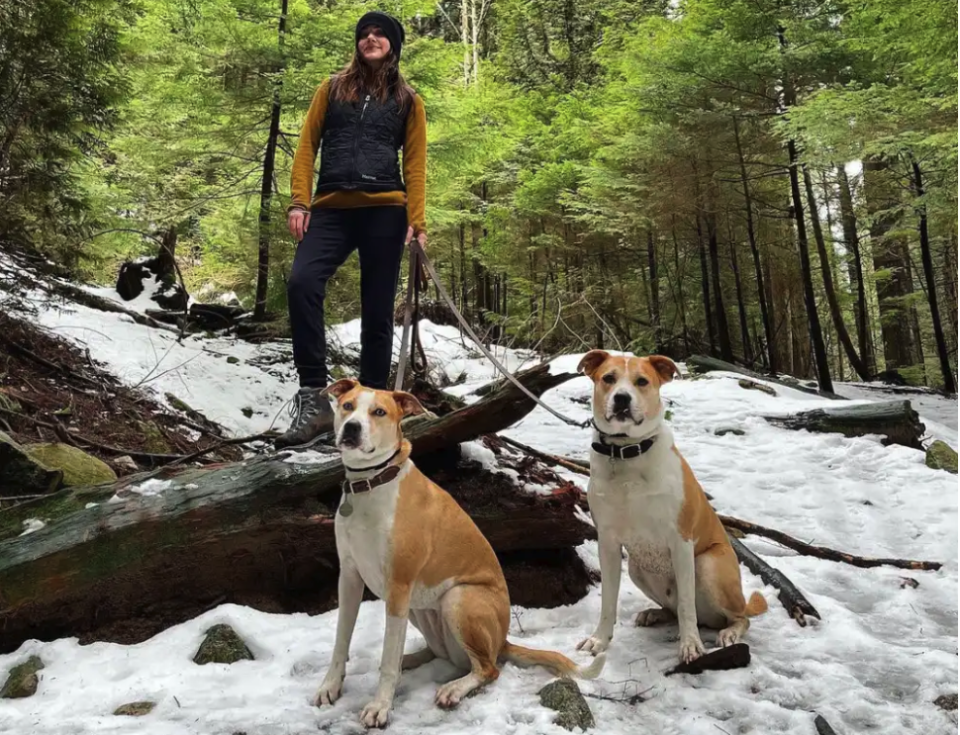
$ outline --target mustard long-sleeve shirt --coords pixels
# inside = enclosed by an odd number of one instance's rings
[[[311,197],[314,183],[314,168],[329,100],[330,80],[326,79],[318,88],[311,103],[300,137],[292,168],[291,185],[293,202],[289,207],[308,210],[312,207],[353,208],[376,206],[406,206],[409,223],[416,233],[426,230],[425,213],[426,178],[426,117],[424,105],[419,95],[414,95],[412,108],[407,119],[402,161],[403,175],[406,191],[378,192],[348,191],[324,192]]]

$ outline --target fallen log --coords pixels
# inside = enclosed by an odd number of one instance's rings
[[[876,558],[859,556],[821,546],[808,544],[783,532],[726,515],[719,515],[722,524],[729,529],[734,528],[740,531],[765,537],[775,541],[803,555],[810,556],[851,565],[862,568],[869,568],[881,566],[892,566],[897,568],[915,570],[938,570],[943,566],[939,562],[911,560],[894,558]]]
[[[806,616],[810,616],[819,620],[820,616],[818,612],[793,583],[782,573],[771,566],[752,551],[736,537],[728,533],[728,538],[740,561],[749,569],[766,583],[778,588],[778,598],[790,616],[803,628],[807,625]]]
[[[168,623],[182,620],[220,598],[270,609],[329,609],[336,587],[336,554],[332,528],[344,471],[338,454],[316,454],[309,457],[272,456],[205,467],[174,467],[126,477],[114,484],[62,491],[0,512],[0,653],[14,650],[25,640],[77,635],[153,615]],[[418,464],[451,491],[474,518],[499,554],[570,548],[593,536],[595,530],[578,516],[579,490],[557,479],[553,495],[535,495],[512,488],[507,477],[486,472],[481,480],[449,462],[457,457],[456,444],[510,426],[532,409],[534,403],[509,383],[486,398],[443,417],[411,425],[408,432]],[[545,364],[517,376],[536,395],[569,379],[574,374],[551,375]],[[21,537],[24,519],[43,519],[47,526]]]
[[[830,407],[803,412],[792,416],[763,416],[765,420],[775,425],[792,430],[804,430],[820,433],[840,433],[848,437],[860,437],[868,435],[881,435],[887,437],[881,442],[885,445],[898,444],[909,448],[923,449],[921,442],[925,427],[907,399],[885,402],[845,406]]]
[[[759,380],[777,384],[803,392],[827,398],[833,400],[846,400],[844,397],[832,392],[824,391],[801,383],[795,379],[791,380],[784,376],[780,377],[765,375],[734,364],[716,358],[700,355],[694,355],[686,358],[685,363],[692,372],[702,374],[714,371],[721,371],[732,372],[755,380]]]

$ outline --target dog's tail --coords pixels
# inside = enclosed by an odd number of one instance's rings
[[[583,667],[579,666],[569,658],[558,652],[537,650],[513,644],[508,641],[502,651],[502,655],[505,660],[522,667],[541,666],[551,671],[554,675],[562,677],[573,677],[583,679],[592,679],[597,677],[603,669],[607,656],[603,653],[596,656],[591,664]]]
[[[755,590],[750,597],[745,609],[745,613],[747,617],[754,617],[765,613],[768,609],[768,605],[765,599],[761,593]]]

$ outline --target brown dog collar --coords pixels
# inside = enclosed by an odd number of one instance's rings
[[[355,493],[368,492],[377,487],[388,483],[395,479],[400,473],[403,465],[391,465],[374,476],[369,478],[355,480],[345,479],[342,484],[342,489],[344,493]]]

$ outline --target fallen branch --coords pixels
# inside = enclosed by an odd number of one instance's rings
[[[761,374],[756,372],[719,359],[700,355],[694,355],[687,358],[685,362],[687,366],[691,371],[702,374],[714,371],[722,371],[731,372],[757,380],[765,381],[806,393],[817,395],[833,400],[846,400],[843,396],[830,392],[824,391],[781,378]]]
[[[0,340],[11,349],[15,352],[68,378],[76,378],[87,384],[102,388],[102,384],[98,381],[87,376],[73,369],[69,369],[64,366],[47,359],[37,354],[25,347],[12,341],[0,334]]]
[[[790,616],[802,627],[807,626],[806,615],[819,619],[820,614],[791,581],[785,575],[768,564],[734,536],[728,533],[728,538],[740,561],[767,584],[774,586],[779,590],[778,598]]]
[[[216,451],[224,447],[249,443],[249,442],[266,440],[276,435],[275,432],[270,432],[241,437],[222,440],[208,447],[180,457],[172,461],[168,466],[176,466],[196,459],[205,455]]]
[[[586,476],[590,476],[589,466],[588,462],[585,467],[575,460],[546,453],[505,436],[498,435],[498,439],[508,445],[537,458],[546,463],[552,466],[558,466],[580,475]]]
[[[822,715],[817,714],[815,718],[814,722],[818,735],[837,735],[836,731],[832,727],[825,719]]]
[[[739,642],[732,645],[719,648],[711,651],[690,662],[682,662],[665,672],[665,677],[680,673],[691,674],[699,674],[709,670],[725,670],[748,667],[751,657],[749,646],[745,643]]]
[[[938,562],[909,560],[893,558],[879,558],[863,557],[839,551],[826,547],[806,543],[783,532],[726,515],[718,515],[724,526],[771,539],[801,554],[852,565],[857,567],[868,568],[883,566],[892,566],[897,568],[915,570],[939,570],[943,565]]]

